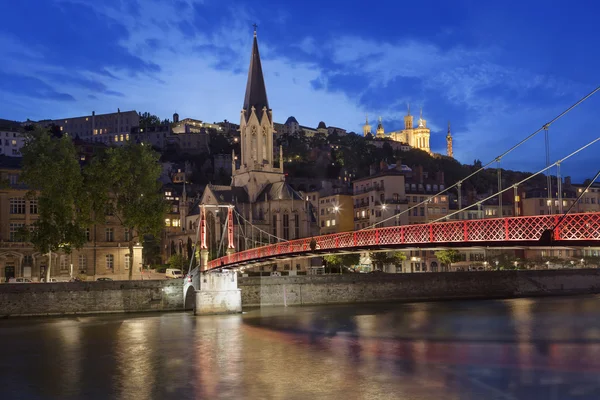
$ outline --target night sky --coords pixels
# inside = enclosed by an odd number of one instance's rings
[[[597,24],[600,5],[590,1],[401,1],[262,1],[48,0],[0,0],[0,118],[19,120],[57,118],[128,110],[147,111],[169,119],[173,113],[210,122],[226,119],[239,123],[252,40],[252,23],[258,23],[258,36],[270,105],[277,123],[292,115],[303,125],[316,127],[319,121],[360,133],[367,112],[374,127],[378,116],[382,116],[386,131],[398,130],[408,102],[415,116],[421,107],[432,131],[431,150],[445,153],[446,122],[450,119],[455,139],[455,157],[468,164],[477,158],[486,163],[600,85],[600,31]],[[600,93],[550,128],[552,160],[556,160],[598,136]],[[504,167],[534,171],[545,165],[542,134],[528,145],[501,161]],[[562,167],[562,172],[580,180],[593,176],[599,167],[600,143]]]

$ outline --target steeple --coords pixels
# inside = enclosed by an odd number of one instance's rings
[[[256,25],[254,25],[254,37],[247,83],[243,107],[246,112],[246,120],[250,117],[252,107],[254,107],[259,120],[262,116],[262,111],[265,106],[268,111],[269,107],[266,91],[257,41],[256,29]]]
[[[453,141],[451,133],[450,120],[448,123],[448,130],[446,138],[447,144],[447,156],[449,157],[453,157]]]
[[[368,114],[366,114],[366,121],[364,126],[363,127],[363,134],[365,137],[369,134],[371,134],[371,127],[368,120]]]
[[[381,138],[385,137],[385,132],[382,123],[382,119],[380,115],[376,133],[376,137]]]

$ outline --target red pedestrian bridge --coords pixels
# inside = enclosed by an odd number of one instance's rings
[[[496,247],[534,246],[538,247],[561,246],[577,247],[582,246],[600,246],[600,213],[567,214],[561,221],[562,215],[548,215],[469,220],[376,228],[311,237],[288,241],[242,251],[209,261],[206,269],[234,268],[242,265],[267,262],[273,260],[338,253],[348,253],[367,250],[426,248]]]

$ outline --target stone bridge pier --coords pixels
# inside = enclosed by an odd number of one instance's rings
[[[237,273],[234,271],[223,271],[221,272],[205,272],[199,274],[199,289],[195,293],[195,304],[194,315],[200,315],[221,314],[238,313],[242,313],[241,289],[238,288]]]

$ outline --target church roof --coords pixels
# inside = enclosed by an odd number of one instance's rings
[[[298,124],[298,122],[294,116],[291,116],[286,120],[285,125],[290,125],[288,124],[294,123]]]
[[[255,107],[257,115],[260,117],[260,113],[264,107],[269,108],[260,58],[256,34],[255,33],[254,37],[251,57],[246,90],[243,108],[246,112],[246,118],[249,118],[251,111],[251,107]]]
[[[248,195],[244,187],[231,186],[209,185],[220,205],[221,204],[232,204],[236,202],[245,203],[249,201]]]
[[[278,182],[274,183],[271,183],[266,186],[257,197],[257,201],[264,201],[266,195],[266,200],[303,200],[302,196],[289,185],[284,182]]]
[[[324,122],[322,121],[320,122],[319,123],[317,129],[327,129],[327,128]]]

